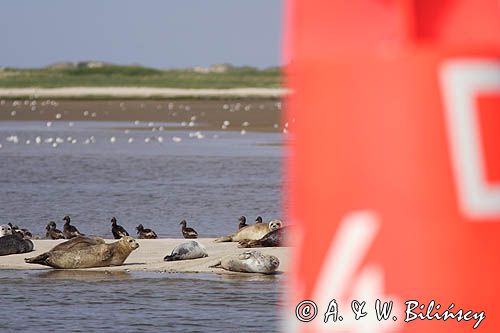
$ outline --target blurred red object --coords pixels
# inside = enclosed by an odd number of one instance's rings
[[[285,52],[287,85],[292,91],[285,104],[292,142],[287,166],[289,182],[288,194],[289,218],[296,225],[294,261],[284,330],[304,332],[332,331],[375,332],[394,330],[404,332],[470,332],[475,321],[439,320],[416,320],[405,322],[405,300],[415,300],[427,304],[434,299],[445,311],[452,302],[455,309],[471,310],[487,314],[478,329],[482,332],[496,332],[500,326],[500,306],[498,302],[500,274],[500,2],[496,0],[326,0],[322,1],[290,0],[286,2]],[[393,301],[397,320],[375,321],[372,300]],[[302,322],[295,318],[295,307],[301,300],[313,300],[318,306],[317,318],[309,322]],[[323,323],[325,313],[332,298],[340,304],[344,321]],[[353,299],[366,300],[368,317],[355,321],[350,305]]]

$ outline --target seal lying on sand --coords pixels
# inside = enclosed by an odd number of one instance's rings
[[[235,233],[231,235],[218,238],[213,241],[215,242],[238,242],[242,240],[259,240],[267,234],[272,231],[278,229],[282,227],[282,222],[279,220],[272,220],[267,224],[261,223],[250,225],[239,230]]]
[[[52,250],[35,257],[25,259],[25,263],[31,263],[44,265],[60,269],[72,269],[98,267],[115,266],[122,265],[131,252],[140,246],[132,237],[126,236],[116,242],[108,244],[101,244],[89,245],[79,249],[74,248],[70,248],[66,250]]]
[[[289,227],[284,227],[277,229],[270,232],[260,239],[258,240],[243,240],[239,241],[238,247],[242,248],[265,247],[279,247],[284,246],[285,238]]]
[[[252,273],[257,273],[270,274],[274,273],[277,269],[280,263],[278,258],[274,256],[270,255],[265,255],[258,251],[253,250],[251,251],[246,251],[239,255],[227,257],[222,259],[219,263],[215,265],[209,267],[220,267],[230,271]]]
[[[0,225],[0,237],[13,234],[12,233],[12,228],[8,225]]]
[[[183,243],[177,246],[173,249],[171,255],[164,256],[164,261],[168,261],[183,260],[193,259],[207,257],[208,255],[206,248],[201,244],[196,241],[191,241],[189,242]]]
[[[14,254],[30,252],[35,248],[31,240],[25,239],[17,234],[13,234],[11,235],[6,235],[0,238],[0,256]]]

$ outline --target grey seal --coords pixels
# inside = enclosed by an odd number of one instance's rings
[[[202,258],[207,257],[208,255],[206,248],[201,244],[196,241],[191,241],[180,244],[173,249],[171,255],[164,256],[164,261],[169,261],[184,260]]]
[[[255,250],[250,251],[246,251],[241,254],[227,257],[223,258],[220,262],[215,265],[210,267],[219,267],[230,271],[250,273],[254,273],[271,274],[275,272],[279,266],[280,263],[278,257],[271,255],[267,255]]]
[[[28,239],[24,239],[24,238],[17,234],[12,234],[10,235],[6,235],[0,238],[0,256],[13,254],[24,253],[33,251],[34,247],[32,241]]]

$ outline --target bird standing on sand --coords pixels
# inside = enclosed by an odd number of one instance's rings
[[[53,240],[60,239],[64,239],[65,237],[62,231],[58,230],[54,221],[50,221],[46,227],[46,238],[49,238]]]
[[[182,227],[182,229],[181,229],[183,237],[187,239],[196,239],[198,236],[198,234],[193,228],[187,227],[187,223],[186,220],[182,220],[179,225],[183,226]]]
[[[241,229],[247,226],[246,222],[246,218],[245,216],[241,216],[239,219],[239,229]]]
[[[144,228],[145,227],[141,224],[139,224],[136,228],[139,240],[140,239],[156,239],[157,237],[156,233],[153,230]]]
[[[257,223],[255,224],[262,223],[263,223],[263,220],[261,216],[258,216],[255,221]]]
[[[78,229],[75,226],[71,225],[70,224],[70,218],[69,216],[65,216],[63,219],[65,222],[63,229],[63,233],[66,239],[70,239],[79,236],[84,236],[84,234],[80,233]]]
[[[115,239],[120,239],[126,236],[129,236],[128,232],[121,226],[117,224],[117,220],[114,216],[111,220],[112,224],[112,233]]]

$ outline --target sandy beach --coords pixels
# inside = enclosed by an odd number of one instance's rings
[[[137,250],[133,251],[122,266],[83,269],[80,271],[137,271],[160,272],[183,273],[205,273],[228,274],[249,274],[247,273],[237,273],[218,268],[212,268],[208,267],[217,263],[221,258],[243,252],[250,249],[238,248],[236,242],[214,243],[212,238],[204,238],[197,240],[206,247],[209,257],[190,260],[167,262],[163,261],[164,256],[171,253],[172,249],[179,244],[187,241],[184,239],[158,239],[154,240],[140,239],[136,241],[141,245]],[[65,240],[33,240],[35,251],[28,253],[4,256],[0,256],[0,269],[17,269],[28,270],[53,269],[45,266],[33,264],[25,264],[24,258],[36,256],[47,251]],[[256,248],[263,253],[277,256],[281,262],[277,272],[286,272],[289,265],[289,248],[283,247],[278,247],[274,248]],[[106,243],[115,241],[107,238]]]
[[[64,88],[0,88],[0,97],[11,97],[28,96],[57,98],[58,97],[97,97],[101,96],[146,98],[155,97],[171,98],[174,97],[237,97],[280,97],[287,94],[289,90],[282,88],[242,88],[220,89],[191,89],[169,88],[133,87],[68,87]]]

